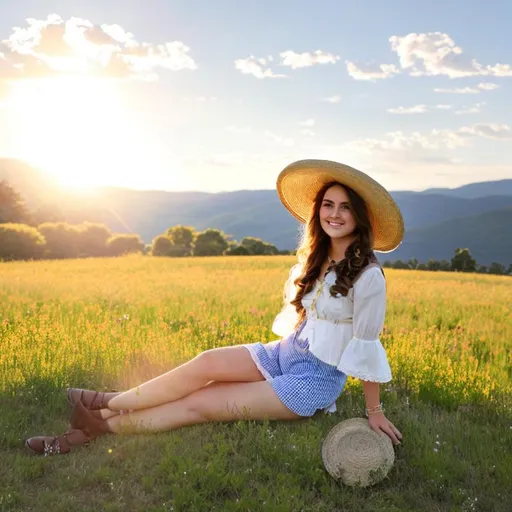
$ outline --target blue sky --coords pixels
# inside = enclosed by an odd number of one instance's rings
[[[509,25],[512,18],[512,3],[504,1],[456,0],[421,2],[399,1],[234,1],[86,0],[36,1],[21,0],[0,3],[0,141],[0,156],[22,158],[43,168],[65,183],[78,186],[107,184],[149,189],[217,191],[274,188],[278,172],[289,163],[306,157],[340,160],[364,171],[391,190],[420,190],[432,186],[453,187],[472,182],[512,177],[512,42]]]

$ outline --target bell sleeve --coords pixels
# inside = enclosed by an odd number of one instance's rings
[[[391,371],[385,350],[379,339],[384,323],[386,308],[386,281],[379,268],[373,268],[366,271],[354,285],[353,336],[342,354],[337,368],[346,374],[366,381],[383,383],[388,382],[392,379]]]
[[[294,299],[296,294],[296,287],[294,283],[295,279],[300,276],[301,270],[301,265],[298,263],[292,267],[289,273],[289,276],[285,284],[283,293],[284,299],[284,304],[282,309],[275,318],[272,327],[272,331],[279,336],[285,337],[292,333],[298,320],[298,314],[294,306],[289,302]]]

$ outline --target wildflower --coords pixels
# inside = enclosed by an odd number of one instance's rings
[[[112,454],[113,450],[110,448],[106,451],[110,454]]]

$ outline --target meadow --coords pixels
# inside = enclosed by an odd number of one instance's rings
[[[381,340],[386,348],[395,379],[380,388],[387,416],[405,435],[392,470],[384,481],[367,489],[342,487],[323,468],[320,447],[329,430],[342,420],[363,415],[364,403],[360,382],[351,378],[337,403],[338,412],[292,422],[252,421],[198,425],[169,432],[135,436],[106,436],[68,455],[47,458],[30,455],[23,446],[24,438],[40,434],[59,434],[66,429],[70,411],[63,392],[67,386],[122,390],[170,369],[209,348],[276,339],[270,327],[282,304],[282,288],[294,256],[193,258],[175,259],[134,256],[121,258],[1,263],[0,275],[0,511],[260,511],[480,511],[499,512],[512,510],[512,278],[504,276],[395,270],[387,269],[388,303],[386,325]]]

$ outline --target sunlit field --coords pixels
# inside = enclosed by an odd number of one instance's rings
[[[23,440],[31,435],[63,433],[70,415],[63,390],[68,386],[121,390],[162,373],[210,348],[276,339],[270,326],[282,303],[282,288],[294,256],[171,259],[137,256],[125,258],[6,263],[0,264],[0,441],[3,463],[0,469],[0,510],[170,510],[395,511],[510,510],[512,487],[512,278],[503,276],[387,270],[388,302],[386,325],[382,338],[395,378],[381,388],[386,414],[405,435],[393,469],[383,482],[369,489],[342,488],[323,469],[320,450],[322,440],[337,422],[363,414],[364,404],[360,382],[351,379],[338,401],[338,412],[292,422],[241,422],[199,425],[161,434],[100,438],[87,448],[75,449],[71,455],[49,458],[32,456],[23,448]]]

